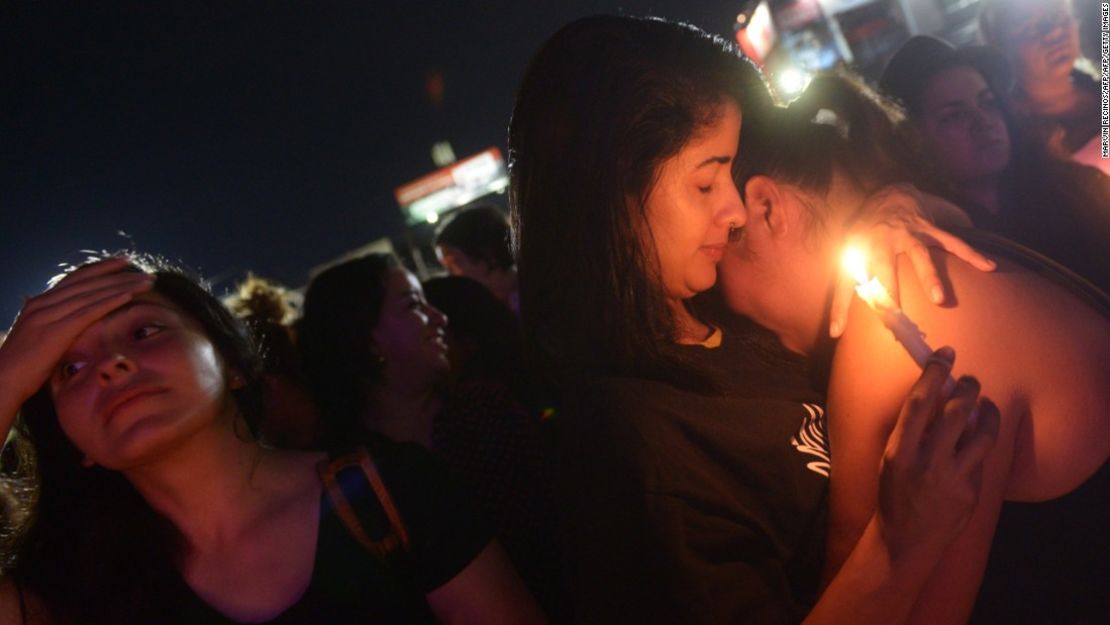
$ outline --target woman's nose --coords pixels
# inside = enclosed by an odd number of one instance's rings
[[[102,382],[106,383],[114,381],[120,378],[129,376],[136,371],[135,363],[125,355],[120,353],[114,353],[107,356],[101,360],[97,367],[98,379]]]
[[[428,307],[429,320],[432,325],[438,327],[446,327],[448,324],[448,318],[446,314],[437,308],[429,304]]]
[[[726,197],[723,204],[718,212],[717,219],[718,223],[722,224],[726,224],[732,227],[738,227],[743,226],[746,222],[747,216],[746,209],[740,197],[739,191],[734,184],[729,184]]]

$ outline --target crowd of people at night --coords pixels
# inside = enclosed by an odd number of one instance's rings
[[[152,253],[125,250],[70,267],[25,303],[0,348],[0,625],[93,623],[452,624],[1092,624],[1110,619],[1110,383],[1110,159],[1102,156],[1099,79],[1078,69],[1081,32],[1067,0],[985,0],[979,22],[984,45],[959,48],[927,35],[908,39],[873,83],[845,69],[818,76],[790,103],[776,100],[759,68],[727,42],[690,25],[649,17],[592,16],[565,24],[538,48],[521,79],[508,128],[508,212],[493,203],[465,206],[438,225],[435,244],[443,271],[422,281],[396,254],[369,252],[316,271],[294,304],[288,287],[251,275],[223,301],[193,272]],[[847,247],[863,252],[865,277],[850,277],[840,263]]]

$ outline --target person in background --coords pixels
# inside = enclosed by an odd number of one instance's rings
[[[1080,37],[1077,23],[1069,0],[984,0],[980,15],[980,30],[984,40],[1001,51],[1015,68],[1017,81],[1013,96],[1016,111],[1023,120],[1033,125],[1041,136],[1060,154],[1110,174],[1110,159],[1101,157],[1099,87],[1093,76],[1075,67],[1080,55]],[[1087,25],[1094,33],[1098,30],[1095,22]]]
[[[292,326],[296,318],[296,310],[290,305],[286,290],[274,282],[249,274],[247,279],[237,287],[235,295],[227,305],[246,324],[261,355],[266,386],[265,405],[266,418],[261,425],[263,439],[279,447],[294,449],[311,449],[317,442],[317,418],[315,406],[304,382],[295,345]]]
[[[958,50],[938,39],[921,36],[909,39],[890,60],[879,83],[880,90],[904,104],[908,119],[902,122],[891,106],[891,123],[905,123],[919,144],[901,156],[906,177],[923,190],[942,196],[966,211],[977,228],[997,233],[1052,258],[1104,290],[1110,289],[1110,256],[1105,253],[1106,242],[1110,240],[1110,178],[1097,171],[1051,154],[1039,141],[1025,133],[1009,111],[1005,94],[1010,75],[1006,62],[988,47],[971,47]]]
[[[451,319],[445,330],[451,370],[444,388],[444,405],[433,426],[433,450],[456,475],[463,477],[477,497],[480,507],[494,523],[496,534],[540,604],[556,620],[569,615],[563,614],[566,602],[561,600],[561,576],[558,543],[550,539],[557,534],[557,517],[552,490],[553,464],[550,459],[551,421],[542,419],[529,383],[524,360],[519,319],[483,285],[459,275],[428,279],[423,286],[428,301]]]
[[[320,410],[324,444],[330,448],[369,432],[377,432],[395,441],[410,441],[431,449],[434,419],[442,407],[441,387],[450,370],[445,328],[448,320],[442,312],[427,303],[419,281],[391,254],[373,253],[333,265],[312,278],[306,290],[302,317],[298,325],[298,348],[309,386]]]
[[[298,346],[309,385],[319,406],[325,446],[330,449],[376,436],[416,443],[431,451],[458,479],[495,534],[508,540],[510,556],[540,594],[547,588],[538,582],[545,570],[535,553],[545,553],[540,543],[545,540],[544,482],[538,465],[539,424],[506,383],[498,381],[496,368],[482,372],[476,366],[482,361],[474,349],[482,347],[463,335],[457,344],[471,348],[460,356],[471,358],[468,369],[452,379],[447,315],[429,303],[419,282],[392,254],[370,254],[326,268],[309,282],[298,332]],[[503,304],[477,283],[466,281],[493,305],[516,323]],[[500,327],[504,340],[513,341],[513,325]],[[455,300],[453,306],[477,306],[481,303]],[[472,328],[464,317],[463,331]]]
[[[749,129],[759,127],[772,102],[758,71],[729,45],[691,26],[650,19],[596,15],[569,23],[547,40],[531,61],[517,95],[510,127],[510,202],[521,277],[523,321],[537,364],[559,399],[560,503],[576,619],[581,623],[897,623],[904,620],[945,546],[962,528],[977,496],[973,475],[990,446],[998,413],[965,382],[946,400],[939,393],[954,354],[942,350],[916,386],[891,439],[889,461],[882,465],[884,500],[849,559],[822,594],[817,592],[824,533],[827,458],[821,443],[821,407],[800,398],[767,398],[752,394],[760,390],[715,363],[753,358],[689,308],[689,298],[712,287],[731,231],[744,227],[747,215],[732,178],[733,163]],[[980,428],[966,431],[962,419],[978,403]]]
[[[482,284],[509,307],[515,314],[519,314],[519,289],[517,273],[514,260],[510,251],[510,230],[508,222],[502,210],[493,204],[479,204],[464,208],[448,219],[437,229],[435,242],[438,255],[449,275],[470,278]]]
[[[277,450],[260,445],[254,433],[262,411],[261,366],[247,332],[228,310],[191,276],[155,260],[130,256],[101,260],[76,269],[24,305],[0,352],[0,435],[18,460],[0,480],[0,487],[27,487],[28,527],[21,529],[14,561],[0,582],[0,624],[215,623],[544,623],[544,619],[502,553],[475,522],[463,499],[422,449],[377,440],[366,445],[379,478],[373,495],[382,508],[394,510],[404,521],[390,524],[405,565],[361,543],[319,472],[329,461],[323,453]],[[374,504],[353,495],[346,502],[360,508]]]

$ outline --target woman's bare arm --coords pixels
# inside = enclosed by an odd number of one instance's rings
[[[20,589],[12,578],[0,578],[0,625],[52,625],[53,621],[41,601],[33,594],[24,589]]]
[[[495,542],[490,542],[471,563],[447,583],[429,593],[427,597],[429,604],[439,620],[446,625],[479,625],[489,623],[509,625],[544,625],[547,621],[500,546]]]
[[[949,399],[942,398],[941,390],[950,372],[952,354],[947,355],[948,364],[931,362],[907,395],[876,467],[880,485],[875,507],[863,531],[804,623],[811,624],[887,624],[904,622],[947,544],[964,528],[979,495],[977,475],[997,436],[998,414],[992,403],[979,397],[976,384],[959,383]],[[978,426],[969,430],[965,426],[973,408],[979,413]]]

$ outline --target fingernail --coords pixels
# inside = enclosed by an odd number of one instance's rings
[[[830,336],[836,337],[840,335],[841,329],[839,322],[833,321],[830,326]]]
[[[953,365],[955,357],[954,349],[948,346],[944,346],[936,350],[929,358],[927,362],[930,363],[937,363],[949,368]]]
[[[944,299],[944,293],[943,289],[939,286],[934,286],[931,290],[931,298],[934,304],[938,304],[943,303]]]
[[[980,385],[978,381],[974,376],[964,375],[959,378],[956,385],[961,389],[967,390],[968,389],[974,389],[977,393]]]

